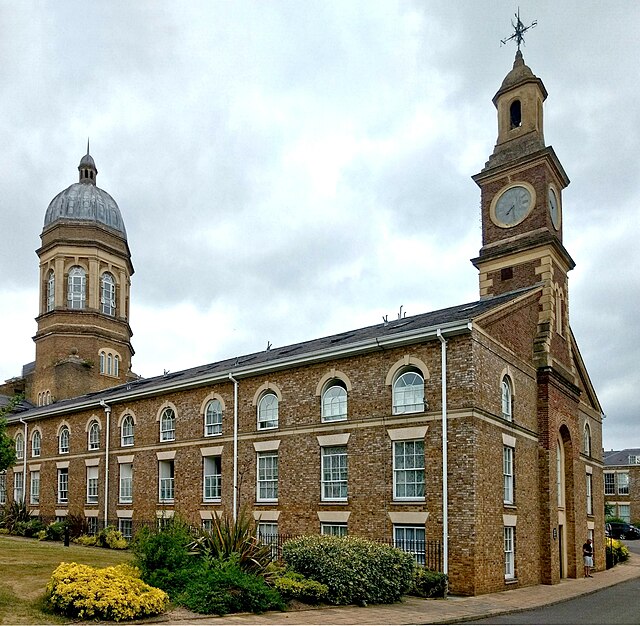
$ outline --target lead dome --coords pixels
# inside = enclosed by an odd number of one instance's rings
[[[79,173],[79,182],[73,184],[55,196],[49,205],[45,214],[44,230],[59,220],[78,222],[92,222],[104,225],[118,232],[126,240],[126,231],[120,210],[115,200],[105,191],[96,186],[96,180],[98,172],[93,158],[90,154],[87,146],[87,154],[83,156],[78,167]]]

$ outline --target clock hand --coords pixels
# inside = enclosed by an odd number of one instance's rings
[[[506,211],[505,215],[507,215],[512,212],[515,208],[515,204],[513,205]]]

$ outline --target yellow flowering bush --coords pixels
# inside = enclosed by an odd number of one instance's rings
[[[84,619],[95,619],[119,621],[161,614],[167,607],[168,597],[164,591],[147,585],[139,578],[139,570],[126,564],[111,567],[99,568],[73,563],[61,563],[53,573],[46,590],[48,600],[53,610],[69,617]]]

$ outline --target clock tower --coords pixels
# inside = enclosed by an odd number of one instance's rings
[[[480,297],[484,298],[536,285],[542,287],[536,352],[539,365],[551,365],[549,356],[552,339],[565,339],[568,326],[567,274],[575,265],[562,242],[562,192],[570,182],[552,147],[544,145],[543,104],[548,94],[543,83],[524,62],[522,54],[518,48],[512,70],[508,73],[492,101],[497,109],[498,135],[495,147],[484,168],[472,178],[481,189],[482,245],[478,257],[471,260],[479,272]],[[563,351],[568,358],[566,342]]]

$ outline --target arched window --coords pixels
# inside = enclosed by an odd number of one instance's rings
[[[322,421],[326,422],[343,420],[347,419],[347,390],[343,382],[339,380],[332,380],[322,394],[322,409],[321,413]]]
[[[556,450],[556,476],[557,498],[557,503],[558,507],[564,507],[564,468],[563,449],[560,442],[558,440]]]
[[[68,426],[64,426],[59,430],[58,443],[59,453],[64,454],[69,453],[70,443],[70,435]]]
[[[222,414],[223,414],[221,402],[216,399],[212,399],[207,405],[205,411],[205,422],[204,426],[205,432],[204,431],[205,436],[212,436],[222,434]]]
[[[591,456],[591,434],[589,424],[585,423],[583,434],[583,451],[586,456]]]
[[[100,351],[99,356],[99,368],[100,374],[105,374],[106,372],[106,354],[104,351]]]
[[[53,270],[50,270],[48,274],[47,280],[46,301],[46,311],[48,312],[53,310],[55,306],[55,276]]]
[[[15,446],[16,458],[19,460],[24,458],[24,452],[25,442],[24,437],[22,433],[18,433],[15,439]]]
[[[513,394],[511,381],[508,376],[504,376],[501,383],[501,397],[502,417],[507,420],[512,421]]]
[[[106,272],[101,275],[101,312],[107,315],[114,316],[116,311],[116,302],[115,295],[116,293],[115,280],[112,274]]]
[[[91,422],[89,429],[88,442],[88,450],[96,450],[100,448],[100,427],[98,422],[95,420]]]
[[[521,104],[520,100],[514,100],[510,106],[510,128],[512,129],[519,128],[522,124],[522,117]]]
[[[119,375],[120,359],[118,355],[114,355],[113,368],[113,376],[118,377]]]
[[[165,408],[162,413],[160,421],[160,441],[171,441],[175,440],[175,424],[176,420],[174,411],[170,408]]]
[[[41,432],[37,430],[33,432],[32,437],[31,443],[32,447],[32,457],[39,457],[41,453]]]
[[[113,367],[112,362],[113,364],[113,357],[111,353],[107,353],[107,357],[106,372],[107,375],[112,375],[112,371]]]
[[[133,416],[129,414],[124,416],[121,425],[121,443],[122,447],[134,445],[134,423]]]
[[[393,383],[393,414],[399,414],[425,411],[424,392],[424,379],[421,373],[415,369],[409,369],[400,374]]]
[[[67,297],[68,307],[72,309],[85,309],[86,293],[86,274],[83,268],[75,266],[71,268],[68,277],[68,290]]]
[[[51,404],[51,393],[48,389],[45,393],[45,405],[47,405]]]
[[[258,404],[258,430],[274,428],[278,428],[279,412],[279,402],[277,396],[273,393],[270,392],[263,395]]]

